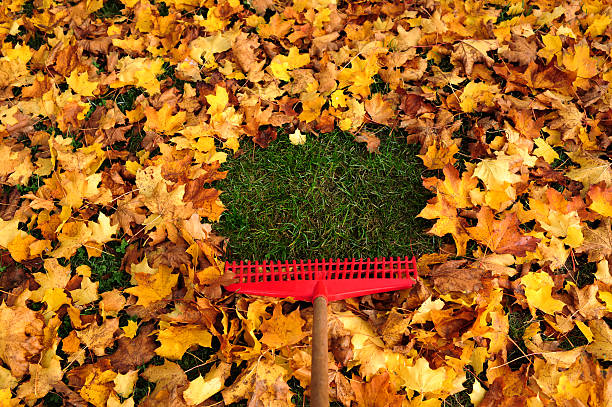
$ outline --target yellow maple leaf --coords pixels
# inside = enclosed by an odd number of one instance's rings
[[[89,81],[88,73],[84,72],[79,75],[76,70],[73,70],[68,78],[66,78],[66,81],[72,90],[77,94],[84,96],[93,96],[98,87],[99,82],[95,81]]]
[[[223,87],[217,85],[215,89],[215,95],[206,95],[206,99],[210,106],[206,112],[211,115],[215,115],[223,112],[229,100],[227,90]]]
[[[514,173],[518,168],[511,170],[511,166],[515,163],[516,159],[503,153],[496,153],[497,158],[491,159],[482,159],[477,165],[474,171],[474,176],[482,180],[488,189],[505,189],[508,184],[513,184],[521,181],[521,177]]]
[[[568,156],[575,162],[579,164],[580,168],[573,169],[567,172],[566,175],[570,179],[581,182],[585,188],[590,188],[591,185],[604,181],[609,185],[612,181],[612,167],[609,161],[601,159],[596,155],[582,152],[567,152]]]
[[[47,312],[54,312],[58,310],[62,305],[66,304],[70,304],[70,300],[64,290],[56,287],[46,290],[42,299],[47,305]]]
[[[574,82],[574,86],[586,89],[590,88],[590,83],[588,79],[594,77],[598,72],[596,59],[590,57],[590,46],[585,42],[583,42],[574,46],[574,53],[564,53],[563,58],[563,64],[568,70],[576,73],[576,78]]]
[[[539,157],[542,157],[546,162],[550,164],[554,162],[554,160],[559,159],[559,154],[541,137],[533,140],[537,147],[533,152],[533,154]]]
[[[159,331],[158,340],[161,344],[160,348],[155,349],[155,353],[165,358],[178,360],[182,358],[186,350],[196,344],[206,347],[211,347],[212,334],[207,330],[195,325],[188,325],[186,326],[169,326]]]
[[[12,258],[18,262],[38,256],[44,251],[51,250],[51,242],[48,240],[39,240],[32,236],[24,232],[16,236],[7,246]]]
[[[135,287],[131,287],[125,290],[126,293],[132,294],[138,297],[137,305],[141,305],[146,306],[156,301],[162,300],[171,294],[178,281],[178,274],[172,274],[172,269],[164,265],[162,265],[153,273],[141,273],[132,271],[132,276],[138,285]]]
[[[321,109],[325,103],[325,98],[319,94],[315,92],[316,93],[305,93],[301,95],[302,108],[303,110],[298,117],[301,120],[305,122],[311,122],[315,120],[319,117],[321,113]]]
[[[545,59],[548,64],[552,58],[557,57],[558,59],[561,55],[562,47],[562,41],[559,36],[548,33],[548,34],[542,36],[542,41],[544,44],[544,48],[542,48],[536,53],[541,57]]]
[[[463,111],[468,113],[476,110],[479,104],[483,104],[490,107],[494,105],[494,97],[499,91],[499,87],[496,85],[491,85],[481,82],[470,81],[465,87],[461,93],[459,105],[460,105]]]
[[[310,56],[308,53],[304,54],[299,54],[298,48],[294,46],[290,48],[287,56],[280,54],[276,55],[272,60],[269,66],[270,71],[275,78],[288,82],[291,81],[291,76],[289,75],[289,71],[300,68],[306,65],[310,62]]]
[[[342,107],[346,107],[347,105],[347,96],[342,89],[336,89],[330,96],[330,101],[331,105],[335,108]]]
[[[118,373],[111,370],[102,370],[98,367],[94,367],[85,379],[83,387],[79,391],[79,393],[83,399],[97,407],[103,407],[107,406],[107,401],[112,390],[112,383]]]
[[[188,387],[183,393],[183,397],[188,405],[195,405],[200,404],[207,400],[215,394],[222,390],[225,386],[225,379],[230,375],[231,364],[222,362],[207,373],[205,377],[199,376],[191,382]]]
[[[217,65],[214,58],[214,54],[224,52],[231,48],[233,39],[238,33],[233,33],[228,31],[226,32],[219,32],[212,36],[204,37],[198,37],[189,43],[189,56],[200,64],[205,63],[206,68],[215,68]],[[204,62],[202,59],[204,56]]]
[[[120,328],[124,331],[124,335],[129,338],[133,338],[135,337],[138,330],[138,323],[132,320],[128,320],[128,322],[126,326]]]
[[[588,208],[604,216],[612,217],[612,186],[607,186],[603,183],[597,185],[593,185],[587,194],[592,201]]]
[[[88,222],[88,228],[91,232],[90,236],[90,240],[96,243],[103,244],[113,240],[112,235],[116,234],[119,226],[118,224],[111,226],[110,222],[110,218],[103,213],[101,211],[98,215],[98,222]]]
[[[137,370],[131,370],[124,374],[118,373],[114,380],[114,389],[116,393],[125,398],[126,398],[133,392],[134,388],[139,376]]]
[[[443,169],[448,164],[454,164],[457,160],[453,157],[459,150],[456,144],[452,142],[449,146],[437,141],[428,147],[426,154],[417,156],[422,159],[425,166],[429,169]]]
[[[338,88],[343,89],[348,85],[348,91],[355,95],[362,96],[365,100],[370,94],[370,86],[374,81],[373,77],[377,74],[380,68],[378,61],[378,55],[376,52],[372,52],[366,59],[356,58],[351,61],[351,67],[345,67],[339,72],[338,77],[339,83]]]
[[[289,137],[290,142],[294,145],[302,145],[306,143],[306,135],[301,133],[299,129],[297,127],[294,133],[290,134]]]
[[[545,272],[531,272],[521,278],[521,283],[525,288],[525,295],[533,316],[535,316],[535,309],[538,309],[548,314],[554,315],[555,312],[560,312],[566,304],[562,301],[552,298],[552,288],[554,287],[554,283],[550,275]]]
[[[139,37],[134,35],[130,36],[126,36],[125,38],[112,38],[112,44],[116,47],[123,49],[131,53],[137,53],[142,52],[145,48],[145,40],[143,37]]]
[[[276,349],[295,344],[305,337],[306,333],[301,330],[305,322],[301,317],[299,310],[295,310],[287,316],[283,315],[281,305],[277,304],[274,309],[272,317],[264,322],[260,327],[262,334],[261,342],[272,348]]]
[[[585,34],[591,37],[595,37],[598,36],[603,35],[607,28],[610,24],[612,22],[612,18],[608,15],[602,14],[595,17],[593,21],[590,23],[588,28]]]
[[[428,219],[437,219],[433,227],[427,232],[441,237],[447,234],[451,234],[455,242],[457,255],[464,255],[467,247],[467,243],[470,239],[465,229],[466,224],[464,219],[457,216],[457,212],[451,201],[445,196],[441,196],[433,202],[428,203],[427,206],[416,216]]]
[[[168,104],[164,104],[159,111],[150,106],[145,107],[145,111],[147,119],[144,126],[144,130],[152,130],[164,133],[171,134],[177,133],[182,128],[186,118],[186,111],[179,111],[176,115],[172,115],[172,107]]]
[[[610,329],[604,320],[591,320],[588,325],[593,335],[593,341],[586,348],[587,351],[598,358],[605,360],[610,360],[612,357],[612,329]]]
[[[70,291],[71,296],[75,305],[83,306],[91,303],[95,301],[99,298],[98,289],[99,281],[92,282],[90,278],[86,276],[84,276],[80,284],[80,288],[74,289]]]
[[[55,288],[64,289],[70,279],[71,272],[70,267],[65,267],[60,265],[57,259],[50,258],[43,261],[45,272],[39,272],[33,274],[35,280],[40,286],[38,289],[33,291],[30,298],[34,301],[41,301],[46,291]]]
[[[91,231],[84,222],[66,222],[62,228],[60,234],[57,239],[60,243],[60,244],[50,255],[56,258],[69,258],[75,253],[77,249],[90,240]]]
[[[128,85],[132,85],[144,88],[152,96],[160,93],[160,83],[157,76],[163,73],[163,59],[133,58],[127,56],[120,59],[117,64],[117,68],[119,72],[116,80],[110,83],[110,88],[118,88]]]
[[[245,373],[237,378],[234,383],[222,391],[223,400],[226,406],[243,399],[252,397],[253,394],[257,394],[258,401],[261,405],[275,407],[288,406],[292,405],[291,399],[292,395],[286,383],[290,375],[286,367],[275,363],[266,358],[260,359],[255,358],[245,370]]]
[[[399,374],[403,381],[402,385],[407,388],[418,392],[422,395],[426,397],[442,390],[447,374],[444,366],[434,370],[429,367],[429,362],[424,358],[418,358],[415,362],[413,366],[405,366],[399,373]]]

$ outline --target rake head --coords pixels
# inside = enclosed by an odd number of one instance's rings
[[[263,262],[227,262],[224,270],[234,273],[239,282],[225,287],[229,290],[246,294],[277,297],[290,297],[300,300],[312,302],[316,297],[323,296],[330,301],[376,293],[410,288],[416,282],[417,270],[415,257],[409,258],[407,256],[403,258],[347,259],[275,261]]]

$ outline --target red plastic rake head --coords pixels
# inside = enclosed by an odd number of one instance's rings
[[[225,270],[234,273],[238,279],[237,283],[227,286],[228,290],[248,294],[278,297],[289,297],[313,302],[312,357],[310,390],[312,407],[329,407],[328,343],[327,330],[327,302],[355,296],[410,288],[415,283],[417,276],[416,258],[401,257],[387,259],[345,259],[286,261],[254,262],[226,263]]]
[[[298,300],[313,301],[316,297],[323,296],[330,301],[376,293],[410,288],[415,282],[417,277],[416,258],[398,257],[387,259],[344,259],[284,261],[254,262],[226,263],[224,270],[234,272],[239,282],[225,287],[229,290],[247,294],[277,297],[292,297]]]

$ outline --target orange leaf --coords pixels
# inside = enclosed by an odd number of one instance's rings
[[[476,227],[467,228],[469,235],[475,240],[487,246],[494,252],[500,254],[507,253],[519,256],[525,256],[526,252],[535,250],[540,239],[530,236],[525,236],[519,228],[518,216],[514,213],[508,214],[501,220],[495,219],[492,211],[487,207],[482,207],[477,216],[478,222]]]

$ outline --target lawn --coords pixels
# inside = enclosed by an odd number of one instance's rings
[[[114,0],[0,1],[0,327],[0,361],[0,405],[89,406],[307,406],[311,387],[313,308],[309,302],[251,296],[226,290],[234,278],[224,266],[226,260],[282,260],[418,256],[419,278],[412,288],[335,301],[328,306],[329,392],[335,407],[610,405],[612,322],[612,112],[611,7],[606,1],[428,1]]]
[[[317,135],[308,135],[305,145],[292,145],[286,133],[279,131],[279,139],[265,149],[249,142],[243,144],[241,151],[223,165],[223,169],[230,171],[228,177],[215,185],[223,191],[222,200],[228,208],[214,228],[220,235],[228,238],[227,260],[275,260],[333,258],[365,258],[369,257],[417,255],[437,251],[438,239],[423,233],[429,222],[421,218],[416,218],[430,194],[422,185],[422,176],[426,170],[417,155],[418,145],[408,145],[402,133],[386,128],[378,128],[381,140],[380,153],[369,153],[363,144],[356,143],[351,135],[340,131]]]

